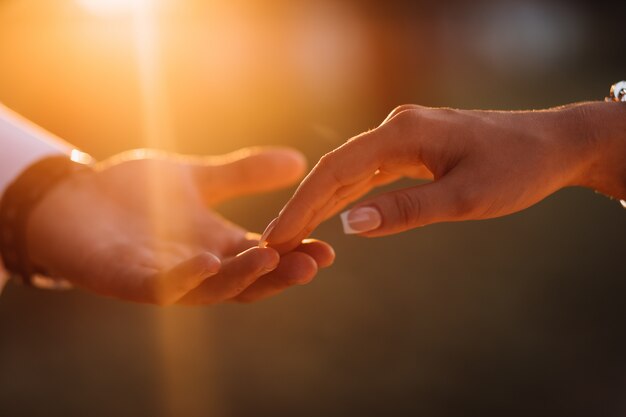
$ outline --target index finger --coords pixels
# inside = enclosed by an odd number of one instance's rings
[[[386,140],[390,135],[392,129],[385,125],[375,130],[362,134],[350,140],[338,148],[322,157],[298,188],[293,196],[285,206],[273,224],[273,229],[267,238],[268,244],[281,252],[292,250],[316,227],[325,219],[327,210],[331,210],[340,195],[342,189],[348,189],[353,186],[372,177],[380,167],[383,159],[382,153]]]

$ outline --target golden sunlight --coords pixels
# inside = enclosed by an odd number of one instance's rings
[[[88,11],[97,15],[102,15],[106,16],[110,15],[129,14],[151,2],[153,0],[77,0],[78,3]]]

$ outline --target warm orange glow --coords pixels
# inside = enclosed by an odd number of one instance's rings
[[[107,15],[126,14],[131,13],[138,8],[144,7],[146,4],[151,2],[151,0],[77,0],[79,4],[87,10],[98,15]]]
[[[341,143],[350,132],[328,116],[341,114],[343,109],[368,107],[375,104],[369,79],[379,72],[369,42],[372,33],[352,5],[325,0],[299,5],[287,3],[280,7],[221,2],[146,0],[59,0],[52,5],[41,5],[35,0],[21,0],[0,5],[0,61],[11,63],[0,67],[0,79],[3,97],[15,97],[28,102],[29,117],[98,157],[133,147],[154,147],[166,150],[208,153],[225,153],[243,146],[291,141],[302,142],[310,138],[324,141],[329,147]]]
[[[588,406],[577,414],[593,414],[593,409],[624,405],[617,366],[623,362],[623,233],[623,212],[578,190],[568,190],[530,211],[496,221],[437,226],[383,239],[347,239],[337,218],[320,229],[320,236],[337,246],[337,265],[320,273],[313,285],[288,290],[285,294],[254,305],[158,309],[127,304],[78,292],[56,295],[15,286],[6,288],[0,301],[0,416],[27,415],[249,416],[346,414],[443,415],[453,404],[459,415],[493,411],[495,384],[505,395],[494,406],[512,414],[531,414],[536,405],[505,392],[521,388],[566,412],[577,406]],[[407,103],[468,108],[508,108],[551,106],[585,98],[600,98],[626,65],[625,36],[616,36],[622,17],[593,2],[509,0],[501,2],[219,0],[0,0],[0,102],[100,160],[130,149],[151,147],[200,155],[219,154],[254,145],[289,145],[306,152],[310,165],[355,134],[377,126],[394,106]],[[226,217],[258,232],[280,211],[294,189],[227,202],[216,209]],[[158,176],[144,184],[155,192],[154,209],[159,209]]]

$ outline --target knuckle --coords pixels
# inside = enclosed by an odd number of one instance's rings
[[[394,117],[403,112],[413,110],[417,110],[421,108],[421,106],[414,104],[404,104],[396,107],[391,112],[388,117],[390,119]]]
[[[396,220],[399,226],[406,228],[418,225],[420,214],[420,200],[403,190],[401,190],[393,194],[393,204],[396,210],[397,219]]]
[[[397,124],[403,125],[414,122],[415,117],[415,113],[411,110],[404,110],[396,115],[394,119],[395,120]]]
[[[327,153],[321,157],[311,173],[319,175],[321,173],[327,172],[332,169],[333,161],[333,159],[331,153]]]
[[[413,106],[409,104],[404,104],[396,107],[392,110],[388,117],[391,118],[404,111],[412,108]]]
[[[322,156],[319,161],[317,165],[317,167],[321,168],[322,169],[329,167],[328,166],[333,164],[333,152],[331,151]]]
[[[401,131],[405,131],[410,129],[414,129],[418,127],[421,119],[421,111],[417,109],[406,109],[397,114],[393,119],[393,123],[390,124]]]
[[[317,165],[314,170],[315,174],[323,176],[328,178],[331,182],[339,185],[343,185],[343,182],[341,172],[338,172],[341,166],[335,162],[338,160],[337,155],[337,151],[333,151],[324,155],[319,161]]]

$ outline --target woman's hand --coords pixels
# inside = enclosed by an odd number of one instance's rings
[[[320,267],[330,266],[335,256],[329,244],[313,240],[301,242],[281,257],[274,249],[257,247],[259,235],[251,233],[226,220],[207,208],[222,201],[242,195],[271,190],[289,185],[301,177],[306,163],[299,153],[290,149],[268,148],[263,149],[246,149],[220,157],[185,157],[143,150],[124,153],[97,165],[95,172],[80,173],[56,186],[33,211],[28,226],[28,251],[34,263],[52,275],[66,279],[77,286],[101,294],[133,301],[160,304],[210,304],[225,301],[254,301],[277,293],[292,285],[308,283]]]
[[[563,187],[578,185],[587,186],[619,198],[626,198],[626,106],[621,103],[587,103],[542,111],[509,112],[436,109],[412,105],[402,106],[393,111],[380,127],[356,137],[323,157],[307,177],[270,227],[268,244],[281,252],[291,250],[323,221],[378,186],[404,177],[433,180],[427,183],[369,198],[341,215],[345,231],[369,237],[389,235],[432,223],[491,218],[506,215],[527,208]]]

